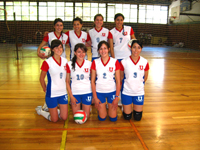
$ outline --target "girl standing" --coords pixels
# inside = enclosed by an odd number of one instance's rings
[[[110,32],[112,33],[114,46],[114,50],[115,58],[118,59],[119,62],[123,59],[131,55],[130,48],[128,47],[128,43],[131,39],[135,39],[134,31],[133,31],[132,27],[128,26],[124,26],[123,24],[124,18],[123,14],[119,13],[117,14],[116,14],[114,18],[116,26],[116,27],[111,30]]]
[[[62,120],[66,120],[68,116],[68,97],[66,89],[66,73],[67,59],[61,56],[63,53],[63,45],[61,41],[57,39],[51,42],[51,57],[44,61],[41,68],[40,82],[44,92],[46,92],[45,100],[47,105],[49,109],[49,112],[43,111],[41,106],[36,107],[36,112],[37,110],[38,115],[41,115],[50,121],[55,122],[57,121],[59,116]],[[45,80],[46,74],[48,79],[48,83],[46,86]],[[57,105],[59,104],[60,111],[58,110],[57,109]]]
[[[90,70],[91,66],[91,62],[87,60],[84,59],[86,55],[87,50],[86,46],[82,43],[79,43],[75,45],[74,52],[74,56],[70,62],[68,62],[67,67],[67,89],[71,100],[71,104],[73,113],[74,115],[77,110],[80,110],[80,103],[82,103],[82,107],[85,112],[86,112],[87,116],[87,118],[89,118],[90,112],[90,108],[92,100],[92,92],[91,88],[90,75],[91,71]],[[71,78],[71,82],[72,82],[70,87],[70,76]]]
[[[67,31],[65,34],[69,37],[69,40],[66,42],[69,43],[71,52],[70,54],[70,58],[71,60],[74,56],[74,48],[77,43],[83,43],[85,45],[86,40],[87,42],[88,36],[87,38],[87,33],[83,31],[81,31],[83,24],[83,22],[81,18],[77,17],[73,19],[73,26],[74,30]],[[87,56],[86,57],[87,59]]]
[[[103,26],[103,21],[104,17],[100,14],[96,14],[94,18],[94,25],[95,27],[90,30],[89,31],[88,35],[89,35],[88,43],[92,44],[91,45],[92,51],[92,61],[97,58],[99,58],[98,49],[97,51],[98,45],[99,42],[105,40],[103,41],[108,41],[110,46],[110,49],[111,57],[115,58],[114,55],[113,46],[113,42],[112,35],[109,30],[101,26]]]
[[[44,54],[40,53],[40,49],[48,43],[49,46],[51,44],[51,40],[52,41],[55,39],[57,39],[61,41],[63,45],[63,52],[61,56],[65,58],[66,58],[65,47],[65,45],[68,39],[68,36],[67,35],[63,33],[63,23],[62,19],[58,18],[57,17],[54,21],[54,32],[47,33],[49,34],[43,38],[43,40],[39,46],[37,50],[37,53],[38,57],[42,58],[43,59],[47,58],[49,56],[44,56]]]
[[[124,73],[126,77],[124,81],[123,90],[121,95],[123,107],[123,115],[126,120],[130,120],[132,116],[132,102],[133,104],[133,114],[134,120],[139,121],[141,120],[142,116],[143,107],[144,99],[144,85],[148,77],[149,64],[147,60],[141,56],[140,55],[141,52],[143,47],[141,42],[138,40],[133,40],[131,46],[131,52],[132,52],[131,56],[130,56],[126,58],[121,61],[121,81],[124,77]]]
[[[114,46],[114,50],[115,58],[118,59],[119,62],[123,59],[131,55],[130,48],[128,47],[128,43],[131,39],[135,39],[134,31],[133,31],[132,27],[128,26],[123,26],[124,18],[123,14],[119,13],[117,13],[114,18],[116,26],[116,27],[111,30],[110,32],[112,33]],[[121,97],[118,105],[120,106],[122,105],[121,101]],[[123,85],[124,81],[122,81],[122,85]],[[122,86],[122,89],[121,90],[124,88]]]
[[[108,108],[108,116],[109,114],[110,121],[117,121],[117,110],[118,98],[120,90],[120,67],[119,62],[115,59],[111,57],[109,57],[109,53],[110,49],[108,42],[104,41],[100,41],[98,45],[98,51],[100,55],[100,58],[96,59],[92,62],[91,71],[92,69],[91,77],[91,81],[93,96],[95,103],[95,107],[97,108],[98,112],[98,118],[101,122],[102,121],[106,120],[107,115],[106,104],[106,100],[107,98]],[[96,79],[97,76],[97,81]]]

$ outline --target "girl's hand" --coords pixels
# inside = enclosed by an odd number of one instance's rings
[[[42,59],[48,58],[48,56],[43,56],[46,54],[42,53],[38,53],[38,57],[40,57]]]
[[[98,98],[94,98],[95,103],[95,107],[98,111],[100,109],[100,105],[98,104],[102,104],[100,100]]]
[[[118,106],[118,102],[119,98],[117,97],[116,96],[112,103],[112,109],[116,110]]]
[[[43,90],[46,94],[46,88],[47,87],[43,88]]]
[[[78,105],[75,103],[79,101],[73,96],[71,98],[70,96],[71,105],[76,105],[74,106]]]

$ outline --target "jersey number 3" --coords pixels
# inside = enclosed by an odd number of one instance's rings
[[[136,78],[137,78],[137,72],[134,72],[134,73],[133,77]]]

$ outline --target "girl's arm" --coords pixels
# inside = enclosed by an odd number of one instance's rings
[[[95,102],[95,106],[98,110],[99,109],[99,105],[101,102],[98,98],[96,92],[96,83],[95,85],[96,77],[96,71],[92,69],[91,70],[91,85],[93,96],[93,98]]]
[[[46,86],[45,79],[47,72],[43,71],[41,71],[40,78],[40,83],[42,87],[44,92],[46,93]]]
[[[124,78],[124,71],[121,71],[120,69],[120,90],[122,85],[122,81]]]
[[[131,36],[131,39],[136,39],[135,35],[133,33]]]
[[[116,70],[115,73],[116,87],[116,96],[112,103],[112,107],[115,109],[117,109],[118,105],[118,103],[119,97],[118,97],[120,93],[120,86],[121,88],[120,81],[120,70]]]
[[[108,40],[110,47],[110,51],[112,59],[113,58],[115,58],[114,51],[113,43],[113,39],[109,38]]]
[[[37,53],[38,57],[42,58],[43,59],[48,58],[48,56],[44,56],[44,54],[40,53],[40,49],[47,44],[47,42],[43,40],[41,44],[39,46],[37,50]]]
[[[67,73],[66,79],[66,83],[68,94],[69,94],[72,105],[76,105],[76,102],[78,102],[76,98],[73,96],[70,85],[70,73]]]
[[[144,79],[145,83],[148,77],[148,71],[145,71]]]

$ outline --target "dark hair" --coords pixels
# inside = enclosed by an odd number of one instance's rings
[[[107,47],[109,50],[110,46],[109,43],[103,40],[104,41],[100,41],[98,45],[98,52],[99,50],[104,43]]]
[[[103,21],[104,19],[104,18],[102,14],[96,14],[94,17],[94,21],[95,21],[97,17],[102,17]],[[95,28],[95,23],[94,26]]]
[[[141,48],[143,48],[143,44],[142,41],[137,40],[133,40],[131,44],[131,49],[134,43],[138,43],[136,44],[140,45]]]
[[[62,19],[58,18],[57,17],[54,21],[54,27],[57,22],[61,22],[63,25],[64,27],[64,23]],[[64,32],[62,30],[61,32],[61,36],[63,37],[62,33]],[[55,32],[55,29],[54,30]]]
[[[94,21],[95,21],[97,17],[102,17],[103,21],[104,19],[104,18],[102,14],[96,14],[94,17]]]
[[[115,14],[114,20],[118,19],[116,18],[120,16],[123,18],[124,21],[125,18],[123,14],[119,13]]]
[[[86,53],[87,52],[87,48],[83,43],[80,43],[76,44],[74,48],[74,52],[76,52],[79,48]],[[71,63],[72,67],[72,70],[73,68],[75,72],[75,65],[77,58],[77,57],[78,56],[74,55],[71,61],[72,61],[72,65]]]
[[[79,21],[81,25],[82,23],[83,25],[83,22],[81,18],[77,17],[73,19],[72,23],[73,25],[74,21]]]
[[[62,22],[64,24],[62,19],[58,18],[57,17],[54,21],[54,25],[58,22]]]
[[[60,45],[61,45],[63,49],[63,45],[61,41],[57,39],[53,40],[52,39],[51,46],[51,56],[55,55],[54,54],[53,50],[54,48],[59,46]]]

